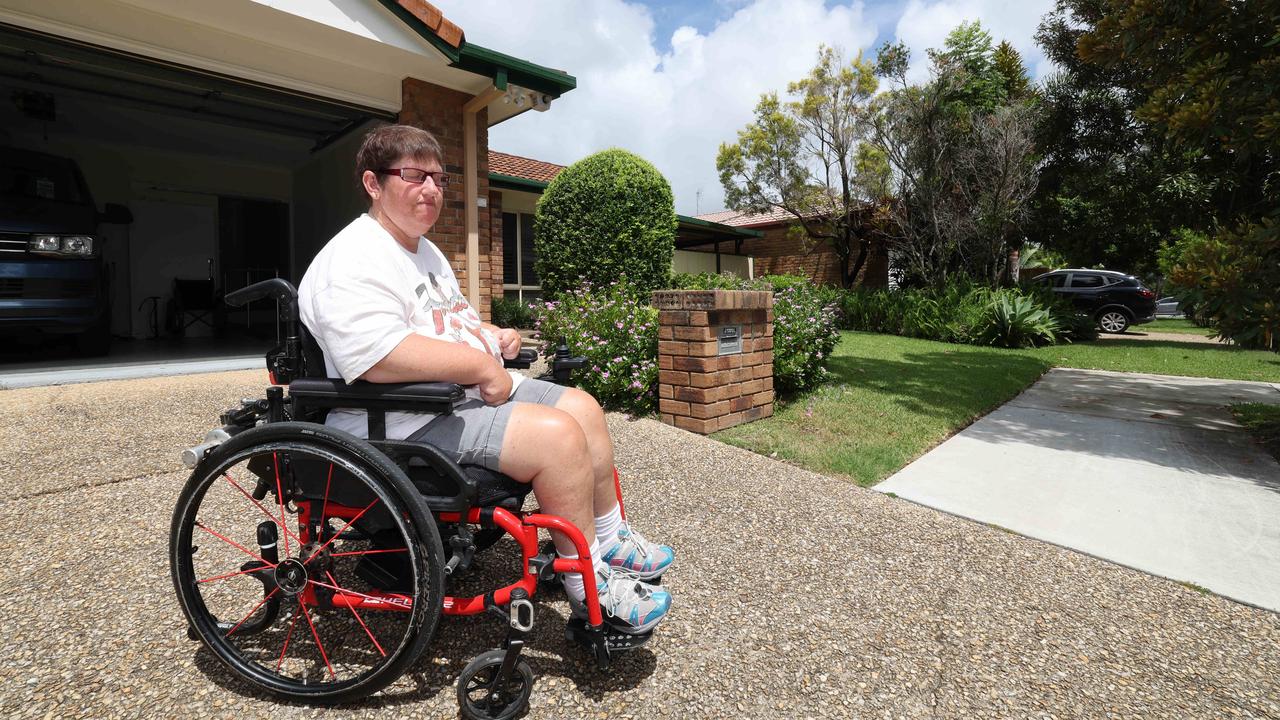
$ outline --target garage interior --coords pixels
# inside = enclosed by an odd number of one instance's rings
[[[0,23],[0,147],[7,145],[69,158],[78,162],[98,210],[107,202],[126,205],[134,217],[130,225],[100,225],[111,298],[113,357],[138,357],[163,351],[244,354],[265,352],[264,337],[274,337],[274,306],[222,310],[221,295],[265,278],[280,276],[296,282],[318,245],[362,207],[348,164],[364,128],[373,122],[394,120],[394,113],[253,82]],[[34,359],[28,347],[0,357],[6,365]]]

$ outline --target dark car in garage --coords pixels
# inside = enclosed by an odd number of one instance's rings
[[[1143,285],[1141,281],[1131,275],[1115,271],[1080,269],[1063,269],[1049,272],[1036,277],[1033,282],[1048,286],[1056,293],[1068,298],[1077,310],[1092,317],[1102,331],[1112,333],[1123,333],[1129,326],[1154,321],[1156,311],[1156,293]]]
[[[0,147],[0,338],[73,335],[78,349],[87,354],[102,354],[108,350],[111,341],[108,283],[102,258],[102,237],[96,233],[99,223],[130,223],[133,217],[125,206],[109,204],[99,213],[77,164],[68,158],[11,147]]]

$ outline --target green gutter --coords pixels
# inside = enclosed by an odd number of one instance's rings
[[[558,98],[564,93],[576,88],[576,79],[564,72],[544,67],[464,41],[459,54],[459,59],[453,62],[451,66],[496,79],[501,71],[506,73],[506,81],[533,90]]]
[[[737,234],[746,237],[764,237],[764,233],[760,231],[732,226],[687,216],[677,215],[678,221],[683,224],[706,228],[722,232]]]
[[[549,183],[493,172],[489,173],[490,188],[537,193],[541,194],[547,187]]]
[[[434,31],[394,0],[379,0],[380,4],[403,22],[448,59],[450,66],[493,79],[498,89],[504,89],[508,82],[558,98],[564,93],[576,88],[576,79],[564,72],[548,68],[467,42],[464,37],[460,48],[455,48],[442,40]]]

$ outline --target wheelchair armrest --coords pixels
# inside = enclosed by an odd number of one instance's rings
[[[521,349],[516,357],[512,359],[504,359],[504,367],[512,369],[528,369],[537,359],[537,351],[532,349]]]
[[[289,396],[297,403],[310,407],[336,408],[340,407],[418,412],[450,413],[453,405],[465,397],[463,388],[458,384],[441,382],[423,383],[372,383],[360,381],[350,384],[331,378],[301,378],[289,383]]]

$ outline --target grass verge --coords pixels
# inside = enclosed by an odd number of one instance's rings
[[[1020,350],[976,347],[860,332],[845,332],[828,365],[835,378],[814,392],[776,404],[774,417],[718,432],[714,438],[762,454],[783,459],[822,474],[846,477],[864,486],[874,485],[962,428],[1016,396],[1052,366],[1280,382],[1280,355],[1219,345],[1137,340],[1119,340]]]
[[[1270,454],[1280,461],[1280,406],[1256,403],[1235,404],[1231,408],[1238,422],[1247,429]]]
[[[1150,323],[1132,327],[1133,332],[1153,332],[1196,335],[1208,337],[1217,333],[1215,328],[1200,327],[1185,318],[1160,318]]]

